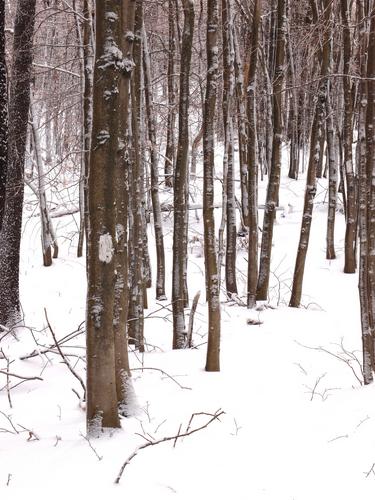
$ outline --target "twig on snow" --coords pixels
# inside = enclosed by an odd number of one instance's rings
[[[153,370],[158,371],[165,375],[165,376],[169,378],[177,384],[181,389],[190,390],[192,389],[189,387],[182,386],[178,381],[162,369],[150,367],[140,367],[138,368],[134,368],[130,369],[133,371],[136,370],[140,371],[147,370]]]
[[[141,450],[146,448],[150,446],[154,446],[168,441],[172,441],[172,439],[175,443],[177,439],[191,435],[208,427],[211,423],[220,418],[225,412],[220,409],[213,414],[206,414],[211,416],[210,420],[208,420],[205,424],[201,426],[187,431],[181,434],[178,433],[177,435],[165,437],[161,439],[154,441],[145,443],[137,447],[129,457],[125,461],[121,467],[119,472],[115,480],[115,484],[119,484],[121,478],[125,468],[137,455]],[[189,420],[191,421],[193,417]],[[189,422],[188,429],[190,425]],[[203,414],[207,413],[200,413]],[[195,415],[199,414],[194,414]]]
[[[61,357],[66,365],[73,375],[80,383],[83,389],[84,393],[83,401],[84,400],[85,402],[86,398],[86,387],[82,379],[78,373],[74,370],[70,363],[68,359],[64,354],[57,340],[54,332],[49,321],[46,308],[44,308],[44,311],[48,327],[50,331],[54,341],[57,349]]]
[[[103,458],[103,456],[100,456],[97,452],[96,450],[91,443],[90,439],[86,436],[84,434],[80,433],[81,436],[88,442],[89,446],[96,456],[99,461],[101,461]]]

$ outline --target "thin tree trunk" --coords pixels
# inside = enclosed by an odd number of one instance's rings
[[[176,97],[175,74],[176,42],[176,9],[175,0],[168,0],[168,17],[169,35],[168,68],[168,112],[167,135],[164,170],[165,174],[165,185],[168,187],[172,187],[173,183],[173,170],[175,159],[175,133],[176,111]]]
[[[135,37],[133,50],[135,66],[134,74],[131,80],[132,118],[132,148],[130,176],[130,202],[131,220],[129,237],[130,263],[129,267],[130,277],[129,315],[128,324],[129,338],[142,353],[144,349],[144,277],[144,254],[143,250],[144,244],[143,239],[144,235],[142,209],[142,196],[143,192],[141,166],[140,134],[141,128],[141,99],[142,41],[143,9],[142,2],[137,0],[135,16]]]
[[[83,152],[81,164],[80,189],[79,194],[80,218],[79,239],[77,249],[77,257],[83,256],[83,246],[85,230],[87,230],[87,193],[88,171],[90,159],[91,141],[92,117],[93,67],[93,26],[91,6],[91,0],[84,0],[82,14],[84,18],[83,25],[83,34],[82,39],[83,45],[81,53],[82,61],[83,89],[82,111],[83,119],[82,131],[83,137]]]
[[[248,164],[248,209],[249,215],[248,219],[249,227],[248,264],[247,305],[248,309],[256,306],[256,296],[258,277],[258,177],[256,111],[256,91],[257,75],[258,53],[258,39],[261,7],[259,0],[255,0],[254,6],[252,35],[250,53],[250,63],[248,79],[247,99],[248,139],[248,148],[247,152]]]
[[[329,79],[326,78],[328,73],[330,60],[331,44],[331,0],[324,0],[324,37],[322,53],[322,61],[317,99],[311,131],[310,148],[310,154],[307,174],[303,214],[301,226],[300,238],[298,247],[291,294],[290,307],[299,307],[301,300],[303,279],[311,227],[314,199],[316,192],[316,175],[319,164],[321,141],[320,141],[325,123],[324,118],[324,114],[329,84]]]
[[[116,185],[116,231],[115,254],[115,274],[114,297],[113,325],[115,341],[115,365],[117,401],[120,413],[124,415],[129,415],[129,406],[132,396],[132,389],[128,355],[128,336],[127,325],[129,300],[128,281],[128,210],[129,204],[128,175],[129,169],[133,166],[130,160],[131,152],[131,128],[129,108],[130,104],[130,80],[132,72],[131,68],[134,64],[133,57],[134,23],[135,17],[135,0],[128,0],[123,2],[122,11],[123,26],[122,35],[122,49],[124,57],[129,63],[129,71],[123,72],[119,82],[120,114],[119,118],[120,122],[119,127],[120,147],[117,154],[115,167]]]
[[[374,107],[370,105],[370,111],[368,112],[368,104],[367,93],[368,89],[366,81],[363,78],[360,83],[360,98],[358,139],[359,143],[359,154],[358,158],[359,162],[359,228],[360,246],[359,269],[359,292],[361,316],[362,341],[363,361],[363,372],[364,382],[366,385],[373,382],[373,367],[374,359],[373,336],[373,315],[371,314],[369,297],[371,296],[369,289],[368,270],[368,216],[367,211],[370,192],[368,188],[367,169],[367,155],[369,151],[367,149],[367,132],[370,132],[370,138],[374,131],[366,129],[366,125],[370,125],[373,121],[370,114],[374,112]],[[366,54],[367,50],[366,35],[366,23],[362,21],[361,29],[361,57],[360,64],[362,77],[366,75]],[[358,17],[360,20],[364,19],[363,10],[363,1],[360,1],[359,6],[360,12]],[[370,153],[373,147],[370,140]]]
[[[5,53],[5,0],[0,0],[0,231],[1,231],[5,205],[6,185],[8,154],[8,102],[7,79],[7,71]]]
[[[229,298],[233,294],[237,294],[236,270],[236,245],[237,239],[235,194],[234,183],[233,146],[233,114],[235,74],[234,73],[234,48],[232,36],[232,24],[233,26],[231,0],[222,0],[222,27],[223,49],[223,96],[222,101],[224,136],[224,168],[227,172],[227,179],[226,186],[222,187],[227,191],[225,211],[226,209],[226,258],[225,273],[226,291]]]
[[[152,99],[152,87],[150,65],[150,58],[147,43],[147,35],[143,29],[143,64],[144,70],[145,92],[146,111],[147,115],[148,137],[150,142],[150,159],[151,181],[151,193],[153,212],[157,262],[156,295],[156,300],[166,300],[165,289],[165,263],[163,234],[162,219],[159,195],[158,155],[156,139],[156,124]]]
[[[367,264],[366,275],[367,283],[364,290],[367,292],[369,323],[370,331],[362,330],[364,349],[365,367],[367,371],[368,357],[372,356],[372,372],[375,372],[375,6],[373,6],[371,13],[371,18],[369,34],[367,69],[367,99],[366,122],[366,164],[367,186]],[[371,338],[372,346],[368,346]]]
[[[353,130],[352,122],[353,118],[353,108],[351,82],[349,76],[350,72],[351,54],[351,46],[348,4],[347,0],[341,0],[341,14],[343,26],[343,50],[344,66],[343,70],[344,76],[343,82],[344,94],[344,111],[343,134],[343,140],[344,160],[347,189],[347,209],[345,241],[345,260],[344,273],[354,273],[356,269],[355,242],[356,238],[356,190],[352,154]]]
[[[185,275],[187,252],[186,214],[187,206],[187,182],[189,139],[189,129],[188,125],[190,69],[194,26],[194,0],[183,0],[184,20],[181,53],[179,124],[177,155],[174,177],[174,216],[173,249],[172,292],[173,326],[173,348],[177,349],[185,347],[185,320],[184,316],[185,292]]]
[[[326,133],[327,141],[328,163],[328,205],[327,224],[326,247],[326,259],[336,259],[334,240],[335,218],[337,202],[337,181],[338,177],[337,172],[337,146],[335,138],[335,129],[333,121],[333,111],[331,102],[331,98],[330,85],[327,90],[326,111]]]
[[[54,230],[48,207],[46,196],[46,182],[41,149],[38,131],[35,124],[34,118],[35,114],[33,105],[31,102],[30,109],[31,125],[35,158],[36,162],[38,178],[38,186],[37,193],[39,201],[41,220],[41,236],[43,259],[43,265],[47,267],[52,266],[52,246],[54,250],[53,255],[54,259],[58,257],[58,247]]]
[[[284,83],[285,41],[285,33],[286,29],[285,20],[286,0],[278,0],[277,5],[277,20],[278,18],[276,49],[275,74],[273,82],[273,127],[272,150],[272,159],[266,198],[266,207],[264,215],[259,272],[257,291],[257,300],[267,300],[269,282],[273,232],[274,223],[280,183],[281,159],[282,135],[282,92]]]
[[[208,343],[206,363],[206,371],[220,371],[220,284],[218,280],[218,271],[217,266],[215,228],[213,208],[214,198],[214,129],[218,71],[218,0],[207,0],[207,71],[206,96],[204,108],[203,125],[204,169],[203,204],[205,259],[206,281],[208,309]]]
[[[234,64],[235,72],[235,83],[237,111],[237,124],[238,132],[239,154],[239,159],[241,187],[241,204],[242,218],[244,222],[243,227],[241,229],[242,233],[246,231],[245,226],[248,226],[248,185],[247,174],[248,170],[247,153],[247,144],[248,138],[247,133],[246,112],[243,68],[240,53],[236,30],[234,26],[233,31],[233,37],[235,56]]]

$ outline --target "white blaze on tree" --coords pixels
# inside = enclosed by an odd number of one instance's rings
[[[110,263],[112,259],[114,251],[114,249],[111,235],[108,233],[104,233],[106,234],[101,235],[99,239],[99,260],[102,262],[106,263]]]

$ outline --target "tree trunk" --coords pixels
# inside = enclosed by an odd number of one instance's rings
[[[158,155],[156,139],[156,124],[152,99],[152,86],[150,66],[150,57],[147,44],[147,36],[145,31],[143,31],[143,59],[145,90],[145,97],[147,118],[148,134],[150,145],[150,152],[151,188],[152,207],[153,209],[155,240],[156,244],[157,266],[156,289],[156,300],[166,300],[165,289],[165,263],[163,234],[162,219],[159,195]]]
[[[310,152],[306,183],[305,195],[300,237],[297,253],[290,303],[290,307],[299,307],[301,300],[303,279],[311,227],[314,199],[316,192],[316,176],[319,165],[321,141],[320,141],[325,123],[325,118],[324,114],[328,90],[330,83],[327,77],[330,62],[331,44],[331,0],[324,0],[324,37],[322,53],[322,61],[317,99],[311,131],[310,148]]]
[[[223,50],[223,96],[222,101],[224,136],[224,169],[227,173],[226,185],[222,186],[227,191],[225,211],[226,209],[226,246],[225,273],[226,291],[229,298],[233,294],[237,294],[236,270],[236,245],[237,239],[236,216],[236,209],[234,179],[233,150],[233,116],[234,94],[235,77],[234,72],[234,49],[232,33],[232,25],[233,25],[231,0],[222,0],[222,28]]]
[[[119,150],[120,97],[118,91],[122,73],[130,71],[133,65],[122,56],[122,30],[124,21],[121,10],[121,5],[115,0],[96,3],[96,49],[94,77],[92,145],[90,161],[88,192],[89,222],[88,246],[87,337],[87,428],[89,434],[97,434],[102,428],[120,427],[117,404],[118,400],[116,381],[115,337],[114,328],[115,280],[116,212],[116,160]]]
[[[38,131],[34,119],[35,114],[32,102],[30,105],[30,113],[33,142],[33,146],[38,176],[38,187],[36,191],[39,201],[41,220],[41,235],[43,259],[43,265],[47,267],[52,266],[52,246],[54,250],[53,255],[54,259],[58,257],[58,247],[52,221],[50,215],[47,203],[46,194],[46,183],[45,174],[43,166],[43,161]]]
[[[116,187],[116,230],[115,253],[115,274],[114,297],[113,325],[115,341],[115,367],[117,400],[120,413],[126,416],[129,412],[128,404],[131,400],[132,392],[128,354],[128,330],[127,325],[129,300],[128,277],[128,219],[129,191],[128,187],[129,177],[129,170],[132,166],[130,155],[132,145],[131,140],[131,128],[129,108],[130,104],[130,80],[132,71],[122,72],[119,84],[120,111],[119,122],[119,147],[115,165]],[[133,59],[134,24],[135,16],[135,0],[123,1],[122,14],[123,18],[122,41],[122,50],[124,58],[129,61],[130,67],[134,64]]]
[[[83,152],[81,163],[80,187],[79,191],[80,222],[78,246],[77,247],[77,257],[83,256],[83,246],[85,231],[87,231],[87,193],[88,171],[90,159],[92,119],[92,103],[93,81],[93,26],[91,6],[91,0],[84,0],[82,14],[84,18],[83,25],[83,37],[81,34],[83,46],[81,51],[82,63],[83,89],[82,109],[83,121],[82,128],[83,142],[82,140]]]
[[[353,108],[351,82],[349,76],[350,72],[351,54],[351,47],[348,4],[347,0],[341,0],[341,14],[343,26],[343,52],[344,66],[343,70],[344,76],[343,82],[344,94],[344,111],[343,134],[343,143],[345,172],[347,188],[347,205],[345,243],[345,260],[344,273],[354,273],[356,269],[355,242],[356,242],[356,193],[355,178],[353,168],[352,150],[353,134],[353,128],[352,124],[353,116]]]
[[[184,20],[181,53],[179,124],[177,155],[174,177],[174,216],[173,249],[172,292],[173,326],[173,349],[184,348],[186,335],[184,314],[185,292],[185,275],[187,252],[186,214],[187,208],[187,173],[188,169],[189,133],[188,121],[190,85],[190,70],[194,25],[194,0],[183,0]]]
[[[213,208],[214,198],[214,129],[218,71],[218,0],[207,0],[207,70],[206,97],[204,107],[203,125],[204,167],[203,206],[204,230],[205,262],[208,309],[208,343],[206,365],[206,371],[220,371],[220,284],[218,280],[218,275],[215,239],[215,228]]]
[[[128,324],[129,338],[142,353],[144,349],[144,285],[144,254],[142,200],[143,188],[142,184],[141,145],[140,139],[141,121],[141,97],[142,45],[143,7],[142,2],[137,0],[135,15],[135,37],[133,50],[135,66],[134,74],[131,80],[132,118],[132,144],[131,165],[129,181],[130,191],[130,224],[129,239],[130,261],[129,269],[130,277],[129,317]]]
[[[260,4],[259,0],[255,0],[254,4],[252,37],[251,41],[249,74],[248,75],[247,102],[248,136],[248,148],[247,152],[248,164],[248,211],[249,215],[248,219],[249,227],[248,262],[247,305],[248,309],[256,306],[256,295],[258,276],[258,172],[257,149],[256,110],[256,92],[258,53],[258,38],[260,18]]]
[[[365,275],[367,282],[365,289],[367,292],[368,310],[370,331],[362,330],[363,339],[365,367],[366,369],[365,373],[368,377],[367,371],[368,367],[368,357],[372,356],[372,372],[375,372],[375,267],[375,6],[373,6],[370,18],[371,20],[369,34],[367,70],[367,99],[366,122],[366,164],[367,186],[367,267]],[[371,347],[369,346],[370,338],[372,343]]]
[[[13,55],[10,84],[9,116],[8,170],[7,174],[5,206],[2,229],[0,235],[0,324],[10,326],[20,320],[19,281],[19,266],[24,186],[24,167],[30,98],[30,87],[32,60],[33,37],[35,18],[35,0],[18,0],[14,29]]]
[[[5,205],[6,185],[8,154],[8,102],[7,79],[7,71],[5,53],[5,0],[0,0],[0,231],[1,231]]]
[[[259,274],[257,288],[257,300],[266,300],[268,293],[272,245],[274,223],[280,183],[281,159],[282,137],[282,92],[284,83],[285,43],[285,37],[286,29],[285,20],[286,0],[278,0],[277,5],[277,34],[276,49],[275,72],[273,83],[273,127],[272,150],[272,158],[267,191],[266,206],[264,216],[261,249]]]
[[[175,74],[176,41],[176,30],[175,26],[176,22],[176,9],[175,0],[169,0],[168,7],[169,44],[168,59],[168,112],[167,135],[164,170],[165,174],[165,185],[168,187],[172,187],[173,183],[173,170],[175,158],[175,133],[176,111],[176,97]]]

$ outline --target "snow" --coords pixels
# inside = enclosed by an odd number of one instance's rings
[[[86,440],[84,406],[72,389],[82,396],[82,389],[56,352],[48,352],[23,361],[19,358],[54,343],[43,313],[45,307],[52,327],[58,339],[77,331],[62,347],[78,373],[85,378],[83,321],[85,317],[85,261],[75,257],[75,240],[61,238],[75,227],[73,217],[66,216],[57,228],[61,257],[49,268],[42,268],[40,256],[40,222],[26,212],[22,248],[21,287],[25,326],[18,329],[17,338],[6,334],[0,345],[11,363],[9,372],[44,379],[28,381],[11,390],[11,408],[5,387],[0,393],[0,490],[2,499],[92,498],[187,499],[285,500],[374,499],[375,475],[372,470],[375,459],[375,388],[360,386],[361,340],[357,276],[343,274],[345,224],[342,213],[337,213],[336,242],[337,261],[325,261],[325,238],[327,207],[327,181],[318,179],[301,309],[287,308],[299,236],[305,186],[304,174],[297,182],[288,178],[285,158],[279,206],[293,207],[293,211],[277,212],[271,270],[270,300],[251,311],[232,302],[222,302],[221,373],[204,372],[207,336],[207,311],[203,292],[195,316],[193,340],[195,349],[173,351],[170,304],[156,302],[149,292],[149,308],[145,313],[146,353],[130,352],[134,397],[131,404],[131,417],[122,419],[122,429],[106,433],[99,439]],[[192,414],[197,412],[214,413],[220,407],[226,414],[197,434],[141,450],[125,469],[119,485],[113,484],[122,464],[147,439],[176,435],[180,427],[185,430]],[[202,251],[189,253],[189,291],[192,299],[198,289],[204,291],[204,266]],[[245,299],[246,252],[244,239],[240,239],[238,258],[239,301]],[[167,292],[170,301],[171,271],[171,219],[164,220],[167,257]],[[112,258],[112,238],[106,233],[101,240],[101,257],[105,263]],[[189,238],[201,241],[202,217],[199,222],[192,215]],[[210,420],[207,415],[195,416],[192,425],[197,427]],[[151,257],[155,263],[152,223],[149,230]],[[217,173],[221,169],[222,151],[217,151]],[[215,186],[215,197],[220,200],[220,181]],[[265,198],[265,180],[259,198],[261,204]],[[6,370],[6,361],[0,358],[0,370]],[[0,373],[1,388],[6,384],[6,377]],[[250,318],[261,325],[248,324]],[[220,210],[215,209],[215,214],[220,220]]]
[[[102,262],[106,263],[110,263],[112,260],[114,249],[113,244],[112,237],[109,233],[105,233],[105,234],[100,235],[99,242],[99,260]]]

